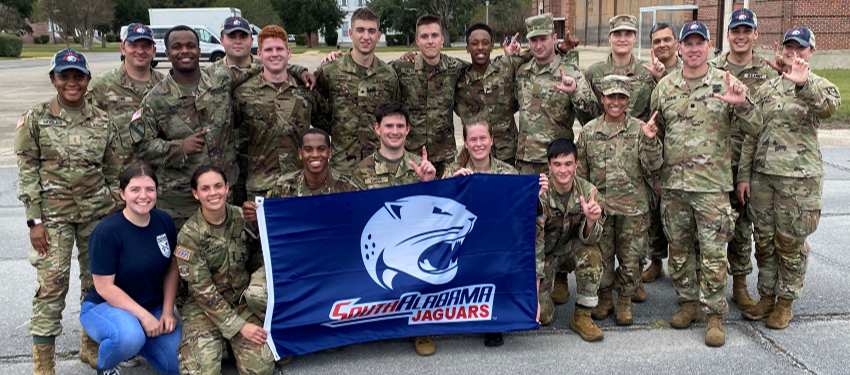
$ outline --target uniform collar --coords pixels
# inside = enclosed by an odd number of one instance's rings
[[[621,75],[627,76],[635,74],[636,64],[636,58],[632,53],[630,56],[630,60],[626,67],[625,71],[619,71],[615,70],[615,66],[613,63],[613,53],[609,53],[606,63],[606,71],[610,71],[615,73]]]
[[[538,75],[546,73],[555,74],[559,75],[558,67],[560,67],[562,58],[560,54],[557,53],[557,51],[552,51],[555,55],[554,59],[549,63],[545,65],[541,66],[537,64],[535,59],[533,58],[523,66],[524,70],[530,71]]]
[[[133,83],[133,79],[129,75],[123,62],[119,68],[118,72],[119,76],[119,82],[122,87],[135,91],[136,88]],[[161,79],[157,79],[158,72],[151,68],[151,75],[147,81],[146,89],[148,90],[158,83]]]
[[[210,81],[210,76],[209,72],[205,69],[200,69],[200,75],[197,88],[194,92],[194,97],[198,98],[204,93],[209,90],[211,86]],[[180,87],[173,78],[170,70],[165,79],[166,85],[168,85],[171,96],[176,99],[183,98],[182,91]]]
[[[684,88],[688,85],[683,75],[683,70],[681,69],[675,73],[675,75],[671,81],[673,85],[683,90],[687,90]],[[713,69],[710,65],[708,69],[701,82],[701,83],[705,85],[709,85],[713,77],[713,73],[712,71]],[[687,89],[691,90],[695,88],[688,87]]]
[[[389,166],[382,160],[383,156],[379,154],[379,150],[376,150],[373,155],[374,160],[375,164],[375,173],[378,175],[392,174],[393,173],[389,170]],[[402,159],[399,164],[398,169],[395,174],[395,177],[401,177],[409,171],[413,170],[410,166],[408,162],[412,161],[411,154],[405,150]]]
[[[753,51],[752,50],[753,57],[743,70],[748,70],[752,68],[763,68],[766,64],[765,59],[760,56]],[[727,70],[729,64],[728,57],[731,53],[731,50],[723,53],[720,57],[720,61],[722,62],[723,66],[723,70]]]
[[[618,123],[608,123],[605,119],[605,115],[600,116],[599,120],[595,126],[593,130],[594,133],[600,133],[610,138],[611,137],[627,130],[627,126],[630,119],[630,117],[627,112],[623,120]]]
[[[421,71],[426,69],[431,66],[427,64],[420,53],[416,55],[414,63],[414,69],[417,71]],[[448,61],[446,55],[440,53],[440,59],[439,63],[435,67],[435,74],[438,74],[448,69]]]
[[[489,156],[489,162],[490,167],[486,173],[491,174],[498,174],[497,162],[493,155],[492,151]],[[466,168],[471,170],[475,173],[480,173],[475,170],[475,168],[472,160],[469,156],[467,163],[461,168]]]
[[[491,60],[486,69],[482,72],[472,70],[471,65],[467,68],[465,76],[467,77],[467,82],[474,82],[488,77],[497,74],[501,70]]]
[[[340,68],[344,71],[349,73],[358,74],[360,70],[360,66],[354,61],[351,55],[351,48],[349,51],[343,54]],[[372,65],[366,69],[365,74],[367,77],[375,74],[375,72],[379,66],[380,62],[377,56],[373,56]]]
[[[260,84],[261,87],[269,87],[279,92],[283,92],[287,91],[291,87],[295,87],[299,84],[291,74],[287,74],[287,77],[279,89],[277,87],[274,83],[265,78],[263,74],[265,68],[261,67],[259,73],[255,76],[251,78],[256,81],[255,82]]]
[[[48,112],[51,116],[64,119],[69,117],[67,113],[59,102],[58,95],[50,99],[48,106]],[[86,98],[80,112],[83,116],[79,119],[84,120],[93,119],[93,114],[92,107]]]
[[[569,207],[565,207],[560,199],[556,199],[558,194],[554,186],[554,182],[551,172],[547,174],[549,182],[548,203],[551,208],[559,210],[565,214],[569,211],[569,209],[580,203],[579,197],[584,195],[580,190],[580,186],[577,182],[577,176],[574,176],[572,183],[572,189],[570,190]]]
[[[322,194],[329,194],[333,193],[333,184],[335,180],[334,176],[334,172],[329,166],[328,172],[322,186]],[[307,184],[305,175],[303,169],[298,172],[299,176],[298,178],[299,184],[299,192],[300,194],[303,188],[305,190],[302,192],[309,193],[309,185]]]

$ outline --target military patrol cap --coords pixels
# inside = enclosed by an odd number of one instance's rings
[[[51,60],[49,72],[61,72],[70,69],[76,69],[82,71],[84,74],[91,75],[85,56],[71,49],[66,49],[57,52]]]
[[[538,36],[551,35],[554,33],[554,24],[553,15],[549,12],[544,14],[530,17],[525,20],[527,31],[526,39]]]
[[[241,17],[227,17],[221,27],[221,32],[228,35],[236,31],[242,31],[248,34],[248,35],[252,35],[249,22]]]
[[[710,41],[710,34],[705,24],[699,21],[692,21],[685,24],[681,30],[679,42],[683,42],[686,37],[692,34],[698,34],[702,36],[705,40]]]
[[[799,27],[794,27],[788,30],[784,36],[783,45],[789,41],[794,40],[800,43],[801,46],[806,47],[815,47],[816,43],[815,39],[815,35],[806,27],[798,26]]]
[[[630,97],[631,93],[630,79],[628,77],[617,75],[608,75],[602,79],[601,85],[602,94],[606,96],[619,93]]]
[[[728,29],[730,30],[735,28],[738,26],[749,26],[756,30],[757,26],[757,21],[756,16],[753,12],[746,8],[740,8],[732,12]]]
[[[609,35],[613,32],[621,30],[627,30],[637,32],[636,25],[638,21],[636,17],[631,15],[625,14],[621,14],[610,18],[609,22],[610,26]]]
[[[126,32],[126,36],[124,36],[123,41],[132,42],[139,40],[149,40],[152,42],[154,42],[151,29],[144,25],[137,23],[131,23],[127,28]]]

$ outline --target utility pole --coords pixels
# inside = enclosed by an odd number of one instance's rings
[[[485,1],[486,9],[486,24],[490,25],[489,24],[489,1]]]

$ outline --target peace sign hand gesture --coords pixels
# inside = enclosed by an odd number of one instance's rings
[[[521,45],[517,42],[517,38],[519,38],[519,33],[516,33],[512,38],[510,42],[504,45],[504,51],[506,56],[509,56],[519,54],[521,51]]]
[[[580,42],[578,36],[571,35],[571,31],[566,31],[566,35],[565,35],[563,40],[557,45],[558,50],[562,53],[566,53],[574,49],[578,46]]]
[[[598,203],[595,201],[595,197],[597,190],[595,186],[591,192],[590,201],[585,201],[585,199],[582,195],[580,198],[581,203],[584,214],[587,220],[595,223],[601,216],[602,210]]]
[[[414,171],[420,178],[424,182],[426,182],[434,180],[436,176],[436,170],[434,166],[427,160],[427,152],[425,146],[423,146],[422,151],[422,160],[420,165],[418,166],[412,161],[408,162],[411,167]]]
[[[653,50],[651,50],[651,66],[643,64],[643,67],[650,71],[655,81],[657,82],[664,77],[665,72],[666,68],[655,55]]]
[[[776,42],[774,42],[774,61],[766,60],[766,63],[772,68],[778,72],[781,73],[785,72],[787,66],[786,65],[780,51],[779,44]]]
[[[736,105],[746,102],[745,89],[743,85],[734,81],[729,71],[726,71],[727,92],[725,95],[715,94],[714,93],[714,97],[724,101],[730,104]]]
[[[804,85],[808,79],[809,66],[807,62],[798,56],[795,51],[794,58],[788,64],[790,67],[790,73],[782,72],[783,77],[793,82],[798,86]]]
[[[562,68],[559,68],[561,78],[561,82],[558,84],[553,84],[555,88],[568,94],[572,94],[576,91],[577,87],[577,83],[573,77],[565,75]]]
[[[657,128],[655,124],[655,119],[658,114],[658,111],[655,111],[649,121],[641,124],[641,128],[645,136],[650,139],[654,139],[657,133]]]

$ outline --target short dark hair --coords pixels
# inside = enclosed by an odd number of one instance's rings
[[[124,190],[128,186],[130,181],[135,178],[145,176],[150,177],[153,181],[156,187],[158,187],[158,180],[152,167],[145,162],[140,160],[126,167],[119,176],[119,190]]]
[[[355,20],[372,21],[379,22],[378,15],[371,9],[367,7],[361,7],[354,11],[351,17],[351,25],[353,26]]]
[[[331,143],[329,134],[323,130],[318,128],[311,128],[304,132],[303,132],[299,140],[299,149],[303,147],[304,143],[304,140],[307,135],[314,134],[320,135],[324,137],[326,145],[329,147],[331,146]]]
[[[577,160],[577,147],[575,143],[571,140],[562,138],[552,141],[547,147],[547,161],[551,161],[553,159],[562,156],[566,156],[572,153]]]
[[[379,124],[381,123],[383,118],[389,116],[399,115],[403,115],[405,121],[409,126],[410,122],[410,112],[406,105],[400,102],[393,101],[391,102],[383,103],[378,106],[375,113],[376,122]]]
[[[190,27],[185,25],[179,25],[173,27],[167,31],[164,37],[164,41],[166,50],[168,49],[169,45],[169,38],[172,32],[179,31],[188,31],[192,32],[196,39],[196,41],[200,48],[199,41],[199,37],[196,31]]]
[[[428,14],[426,14],[419,17],[416,22],[416,29],[418,34],[418,28],[423,25],[433,24],[435,23],[439,25],[441,25],[441,19],[439,16]],[[442,27],[441,29],[441,34],[442,32]]]
[[[193,190],[197,190],[197,183],[200,176],[208,172],[214,172],[219,174],[222,178],[225,183],[227,183],[227,178],[224,172],[218,167],[210,165],[204,165],[197,168],[197,169],[193,174],[190,181],[191,189]]]
[[[466,40],[468,41],[472,33],[473,32],[477,30],[483,30],[487,32],[490,37],[492,43],[492,39],[493,35],[492,30],[488,25],[481,23],[476,23],[468,28],[466,31]]]
[[[660,22],[653,25],[653,26],[650,31],[650,40],[652,36],[652,35],[657,32],[664,29],[670,29],[672,34],[674,38],[678,40],[678,38],[677,33],[675,29],[671,24],[664,22]]]

